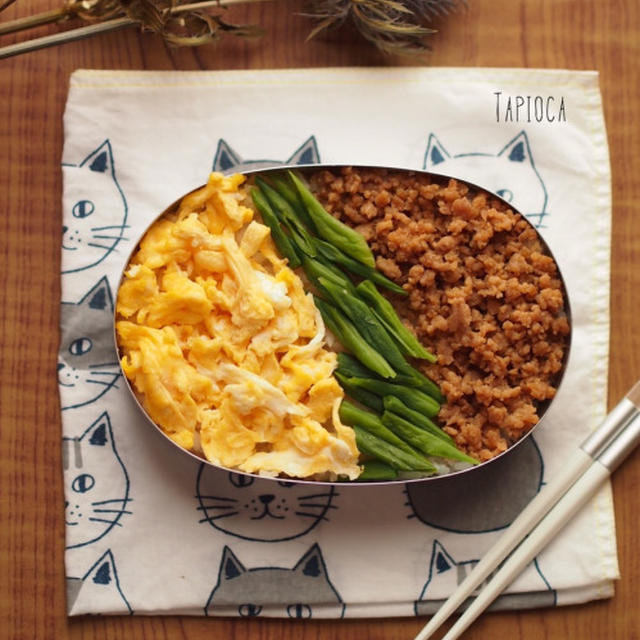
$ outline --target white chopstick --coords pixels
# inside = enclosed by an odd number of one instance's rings
[[[574,454],[561,473],[535,497],[431,619],[414,640],[426,640],[449,616],[453,614],[511,552],[516,549],[445,636],[441,640],[455,640],[496,597],[503,591],[550,540],[559,531],[633,449],[640,439],[640,382],[638,382]]]

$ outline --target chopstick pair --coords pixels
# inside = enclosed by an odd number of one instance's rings
[[[608,415],[601,424],[580,446],[557,477],[540,491],[440,608],[414,640],[427,640],[498,567],[498,570],[441,640],[456,640],[472,623],[517,576],[570,520],[640,442],[640,384],[639,380]]]

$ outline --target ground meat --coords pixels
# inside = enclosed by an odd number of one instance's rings
[[[439,414],[440,425],[454,438],[461,449],[480,460],[488,460],[506,449],[538,423],[540,407],[554,396],[559,372],[564,365],[570,329],[565,310],[564,290],[555,264],[529,222],[496,198],[456,180],[445,180],[422,173],[362,168],[344,168],[335,172],[317,171],[310,179],[317,196],[333,215],[360,231],[371,245],[380,271],[403,287],[408,295],[393,298],[397,311],[422,342],[437,354],[437,364],[414,363],[439,384],[447,399]]]

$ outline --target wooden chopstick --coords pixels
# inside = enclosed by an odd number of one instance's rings
[[[481,560],[414,639],[426,640],[470,596],[504,560],[499,570],[459,618],[442,640],[455,640],[514,579],[586,502],[635,447],[640,440],[640,382],[638,382],[608,415],[600,426],[584,441],[560,475],[542,490],[520,514],[494,546]]]

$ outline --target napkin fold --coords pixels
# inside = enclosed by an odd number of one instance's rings
[[[561,470],[564,460],[605,415],[607,386],[610,234],[611,212],[608,150],[597,73],[554,70],[417,68],[352,68],[293,71],[165,72],[76,71],[72,76],[64,118],[61,340],[58,365],[66,510],[66,568],[69,614],[170,614],[305,617],[410,616],[432,613],[533,496]],[[141,415],[121,376],[114,348],[113,308],[120,273],[144,228],[178,196],[205,182],[211,169],[227,172],[276,164],[317,162],[389,165],[430,170],[477,182],[508,199],[538,227],[560,263],[569,291],[574,331],[568,370],[556,400],[538,430],[510,454],[469,476],[380,487],[345,486],[331,487],[257,480],[211,468],[175,450]],[[618,573],[612,498],[608,484],[495,603],[495,607],[519,609],[570,604],[611,596]]]

